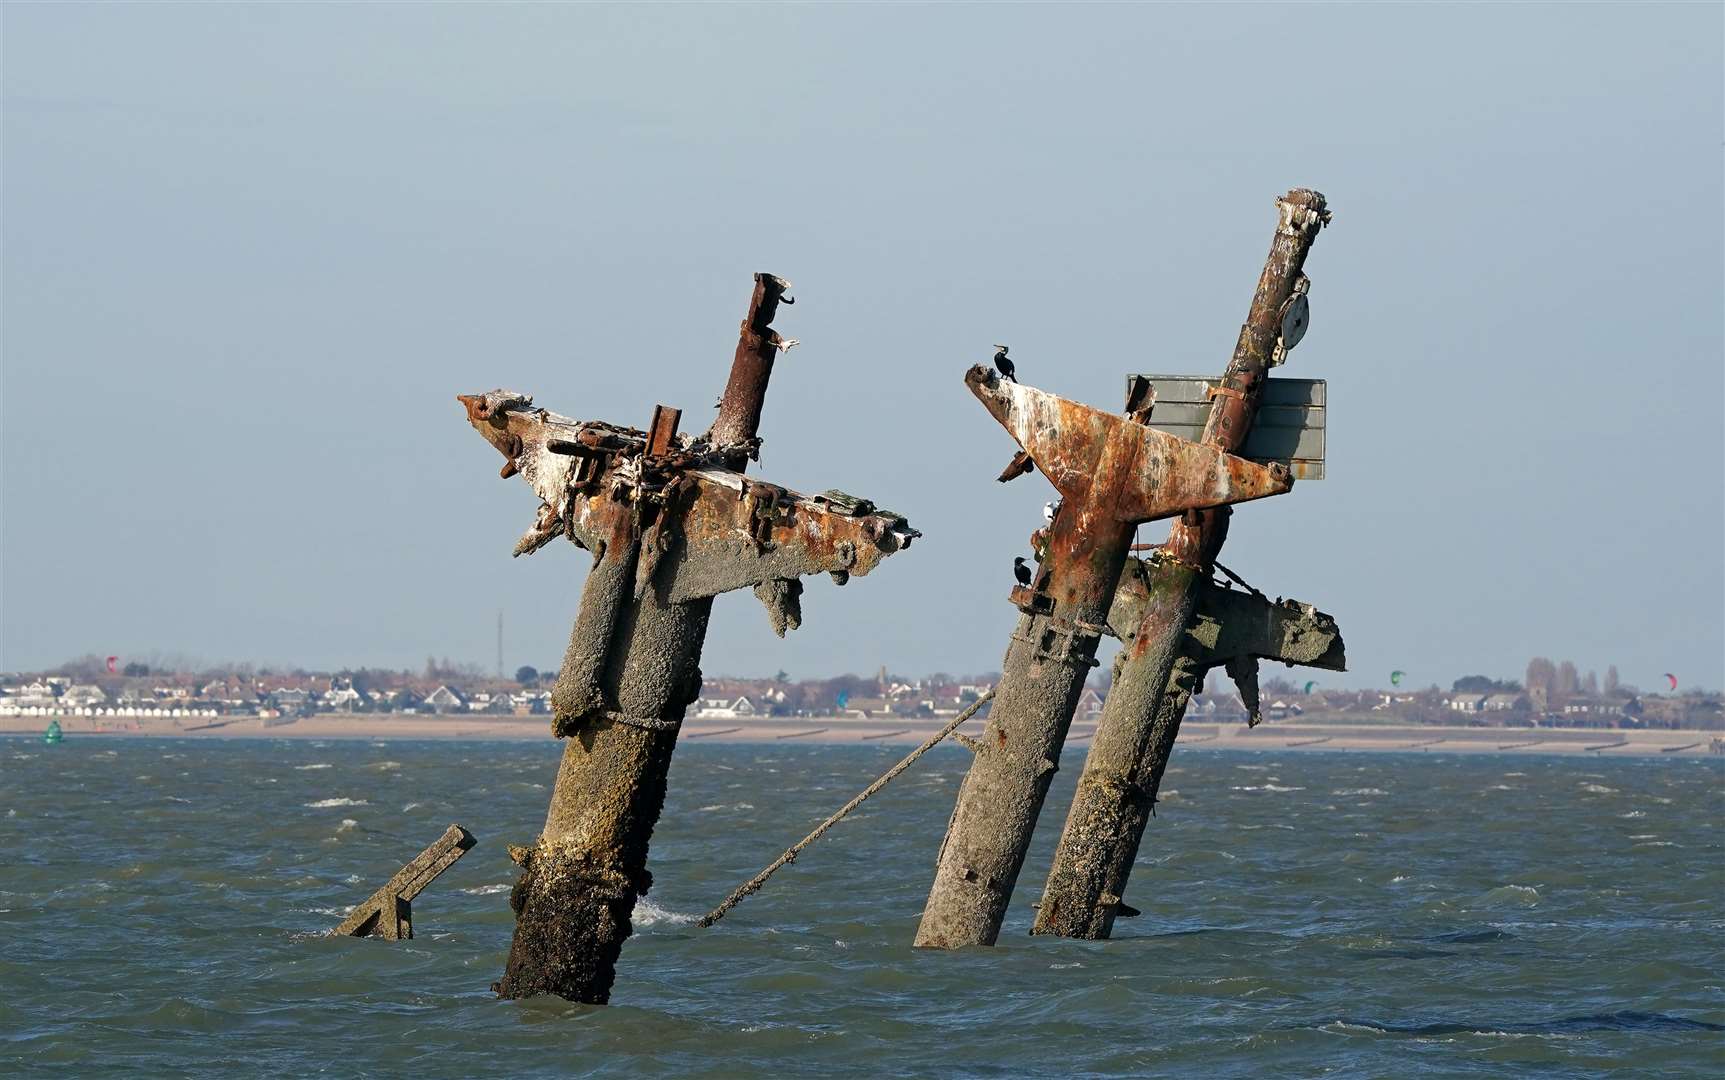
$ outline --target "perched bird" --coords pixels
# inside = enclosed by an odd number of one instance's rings
[[[1051,525],[1060,506],[1057,502],[1051,501],[1046,503],[1043,509],[1044,518],[1046,523]]]
[[[1014,574],[1017,581],[1020,585],[1029,586],[1032,580],[1032,573],[1023,557],[1016,557],[1014,561]]]
[[[1015,375],[1015,365],[1008,358],[1008,347],[1003,345],[996,345],[997,351],[993,358],[994,366],[1004,378],[1017,382]]]

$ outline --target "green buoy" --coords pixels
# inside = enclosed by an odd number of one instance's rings
[[[62,741],[63,735],[61,727],[57,720],[52,720],[43,735],[43,743],[50,745],[57,744]]]

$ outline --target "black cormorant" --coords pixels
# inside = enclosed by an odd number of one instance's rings
[[[994,366],[1004,378],[1017,382],[1015,375],[1015,366],[1008,358],[1008,347],[1003,345],[997,345],[993,361]]]
[[[1032,573],[1023,557],[1015,557],[1014,564],[1014,571],[1015,577],[1019,584],[1027,586],[1031,584],[1032,578]]]

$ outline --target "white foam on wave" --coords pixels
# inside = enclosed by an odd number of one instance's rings
[[[355,828],[358,824],[357,820],[353,819],[344,818],[341,822],[336,831],[339,833]]]
[[[192,800],[185,798],[170,795],[165,797],[169,801],[184,804],[190,804]]]
[[[1485,790],[1500,791],[1511,791],[1518,790],[1516,787],[1509,785],[1498,784],[1500,785],[1493,785]]]
[[[412,801],[403,806],[401,812],[404,813],[408,812],[420,807],[422,803],[416,801]]]
[[[1307,789],[1300,786],[1284,786],[1267,783],[1260,786],[1232,786],[1229,790],[1251,792],[1260,791],[1280,793],[1302,791]]]
[[[302,804],[309,808],[328,808],[348,806],[365,806],[370,804],[365,800],[357,800],[344,797],[330,798]]]
[[[1607,786],[1591,783],[1581,785],[1582,790],[1587,792],[1603,794],[1616,793],[1616,789]]]
[[[694,915],[672,912],[659,906],[653,900],[642,896],[636,903],[632,916],[632,923],[636,928],[658,924],[677,925],[692,924],[696,919]]]
[[[1525,777],[1527,774],[1523,772],[1507,772],[1503,774],[1506,777]]]
[[[1645,817],[1645,812],[1637,810],[1627,812],[1617,815],[1621,819],[1639,819]]]
[[[1258,765],[1236,765],[1235,768],[1241,771],[1267,771],[1270,766]]]
[[[508,883],[497,883],[461,889],[463,893],[471,895],[493,895],[510,891],[513,886]]]
[[[1637,848],[1650,847],[1671,847],[1682,846],[1670,841],[1652,841],[1648,842],[1642,842],[1632,845]]]
[[[1509,884],[1491,890],[1479,898],[1477,902],[1482,904],[1503,903],[1515,903],[1531,906],[1540,902],[1542,898],[1536,887],[1516,884]]]
[[[401,768],[401,763],[391,760],[381,761],[366,767],[376,771],[393,771]]]
[[[1331,794],[1337,796],[1383,796],[1389,794],[1385,790],[1373,787],[1345,789],[1333,790]]]
[[[314,763],[293,767],[298,771],[303,771],[327,769],[333,766],[328,763]]]

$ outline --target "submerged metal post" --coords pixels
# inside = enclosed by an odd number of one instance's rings
[[[342,923],[330,932],[331,936],[378,937],[390,940],[412,939],[411,901],[433,881],[477,843],[472,834],[458,824],[451,824],[443,835],[397,872],[388,882],[355,908]]]
[[[1343,666],[1342,644],[1333,620],[1307,605],[1272,603],[1257,594],[1228,594],[1210,583],[1217,555],[1226,537],[1231,510],[1221,507],[1188,514],[1172,527],[1167,543],[1141,564],[1116,599],[1111,621],[1124,644],[1038,909],[1033,933],[1097,939],[1108,937],[1189,698],[1211,667],[1223,666],[1238,683],[1255,720],[1257,659],[1268,658],[1335,669]],[[1297,188],[1278,200],[1279,224],[1230,364],[1213,392],[1202,441],[1227,452],[1240,451],[1250,433],[1270,368],[1279,363],[1305,330],[1307,282],[1302,268],[1317,234],[1330,216],[1321,193]]]
[[[768,326],[787,285],[782,278],[759,273],[719,417],[706,435],[677,435],[678,412],[661,405],[646,431],[594,421],[578,422],[532,407],[530,399],[502,391],[461,397],[473,426],[508,458],[504,476],[519,471],[542,501],[535,524],[515,547],[520,555],[565,535],[595,558],[553,694],[553,734],[568,739],[542,833],[534,847],[511,849],[523,870],[510,898],[517,922],[505,973],[493,990],[510,999],[551,992],[587,1004],[607,1002],[636,899],[649,890],[648,844],[663,804],[667,772],[682,718],[701,687],[699,661],[714,596],[752,587],[779,635],[801,624],[801,576],[826,571],[839,583],[868,572],[919,534],[902,518],[837,494],[811,498],[742,475],[758,448],[757,430],[772,358],[787,342]]]
[[[938,857],[934,883],[914,942],[917,946],[949,948],[995,941],[1079,696],[1091,668],[1136,523],[1286,492],[1293,480],[1280,465],[1263,466],[1147,427],[1140,423],[1001,378],[979,365],[966,374],[967,385],[1062,495],[1035,580],[1012,591],[1022,613],[1007,649],[993,707],[961,790]]]

